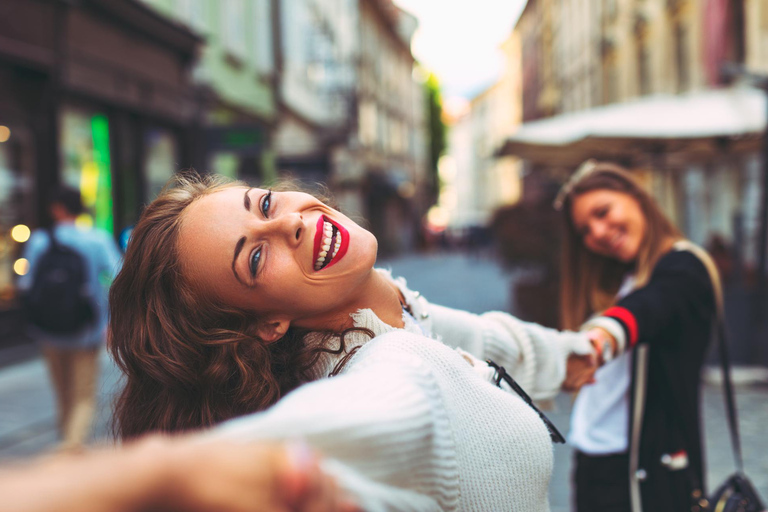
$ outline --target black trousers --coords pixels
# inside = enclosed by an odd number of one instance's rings
[[[574,476],[576,512],[631,512],[629,485],[629,457],[626,453],[613,455],[595,456],[589,455],[576,451]]]

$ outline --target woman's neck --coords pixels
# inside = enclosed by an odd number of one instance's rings
[[[331,312],[326,313],[319,317],[314,317],[295,324],[299,327],[311,330],[340,332],[355,325],[351,315],[362,309],[370,309],[383,322],[395,328],[404,328],[402,304],[400,292],[390,278],[384,273],[371,268],[371,271],[356,288],[356,292],[350,301]]]
[[[402,328],[404,325],[403,320],[402,297],[398,289],[391,279],[384,273],[373,269],[369,277],[361,288],[361,292],[359,302],[361,304],[349,313],[353,313],[360,309],[370,309],[378,316],[380,320],[389,325],[396,328]]]

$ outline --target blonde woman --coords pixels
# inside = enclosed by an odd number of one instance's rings
[[[592,384],[583,386],[574,403],[569,441],[576,449],[575,487],[577,511],[682,511],[698,505],[703,496],[702,443],[699,421],[700,375],[715,317],[715,299],[707,270],[681,235],[629,173],[614,164],[586,162],[560,192],[555,205],[563,212],[565,235],[562,257],[562,311],[564,328],[587,330],[602,349],[604,365],[595,371]]]

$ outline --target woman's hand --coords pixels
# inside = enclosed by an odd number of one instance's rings
[[[613,358],[616,352],[617,342],[606,330],[596,327],[589,330],[586,334],[594,349],[593,354],[581,355],[573,354],[568,358],[566,370],[566,377],[562,385],[562,389],[568,391],[578,391],[582,386],[594,383],[595,379],[594,374],[598,368]]]
[[[572,355],[567,359],[566,373],[566,377],[562,384],[562,389],[566,391],[578,391],[582,386],[594,383],[594,374],[598,367],[598,359],[594,353],[589,355]]]
[[[598,365],[601,366],[615,357],[617,352],[617,343],[613,336],[609,332],[602,328],[598,327],[593,327],[587,331],[587,335],[597,354],[598,358]]]
[[[30,463],[12,466],[0,473],[0,493],[4,509],[20,512],[61,512],[73,510],[92,512],[134,512],[152,510],[196,512],[210,511],[223,512],[287,512],[291,511],[314,512],[338,511],[349,512],[359,510],[346,500],[332,479],[321,471],[316,458],[305,446],[261,443],[241,443],[208,439],[200,436],[183,436],[175,438],[153,436],[118,448],[47,457]]]
[[[353,511],[357,509],[347,501],[333,479],[322,472],[316,456],[303,444],[278,444],[248,443],[190,438],[172,441],[166,450],[167,456],[164,485],[159,486],[153,494],[151,506],[162,510],[236,512],[271,511],[304,511],[308,512]],[[147,452],[153,451],[149,445]]]

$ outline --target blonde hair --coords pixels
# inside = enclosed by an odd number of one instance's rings
[[[608,163],[592,163],[589,170],[567,184],[564,194],[560,197],[563,215],[563,243],[561,255],[562,284],[561,289],[561,323],[563,328],[576,329],[592,314],[608,308],[615,302],[616,295],[626,274],[634,270],[636,289],[647,283],[658,260],[669,248],[669,243],[683,238],[680,232],[661,211],[655,202],[627,171],[620,166]],[[629,264],[593,253],[584,246],[582,236],[575,228],[572,217],[573,199],[593,190],[611,190],[629,195],[637,201],[645,218],[646,230],[635,262]]]

